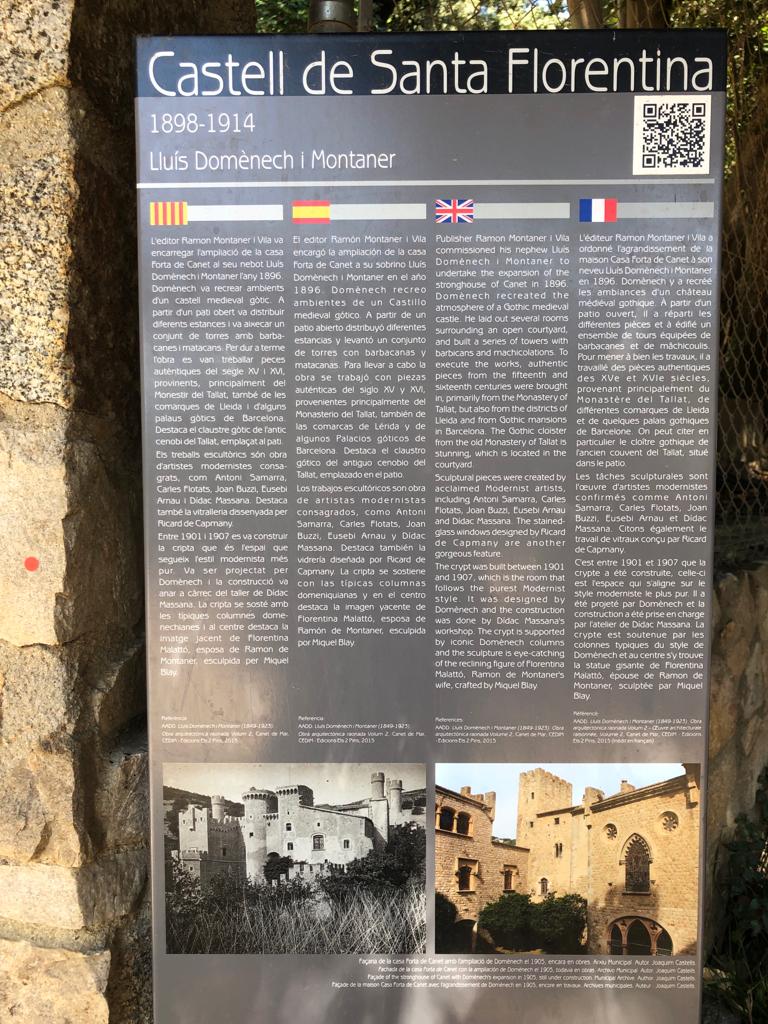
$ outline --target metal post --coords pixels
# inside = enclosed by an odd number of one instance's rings
[[[356,22],[353,0],[310,0],[308,23],[308,32],[313,33],[343,33],[356,31]]]
[[[358,0],[358,16],[357,31],[361,33],[370,32],[372,28],[373,16],[373,0]]]

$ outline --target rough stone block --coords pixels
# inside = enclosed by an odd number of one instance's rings
[[[66,348],[70,312],[69,301],[71,251],[69,229],[77,192],[73,164],[74,139],[71,131],[67,89],[51,88],[0,116],[0,121],[0,244],[3,254],[0,276],[0,391],[22,401],[50,402],[66,406],[72,403],[74,393],[72,360]]]
[[[722,623],[733,622],[738,625],[744,635],[749,638],[754,630],[755,623],[754,604],[748,572],[738,575],[728,574],[715,581],[715,590],[719,603]]]
[[[2,720],[0,724],[0,734],[3,744],[16,750],[39,749],[61,753],[69,748],[78,715],[76,696],[77,675],[80,670],[80,652],[75,645],[65,648],[59,648],[36,645],[19,649],[9,644],[0,642],[0,678],[2,682]]]
[[[740,677],[746,668],[750,654],[750,641],[744,630],[748,624],[732,619],[725,623],[716,638],[716,648],[719,652],[731,676],[736,679]]]
[[[108,1005],[104,995],[109,974],[110,954],[106,952],[87,954],[59,949],[40,948],[25,942],[0,940],[0,1020],[16,1024],[109,1024]]]
[[[710,669],[711,688],[710,693],[709,746],[710,757],[714,758],[736,733],[738,725],[739,707],[738,683],[729,672],[722,658],[716,654],[712,658]]]
[[[86,634],[115,636],[119,632],[130,631],[142,616],[142,557],[138,519],[138,480],[130,477],[123,478],[115,452],[111,450],[111,437],[97,437],[96,424],[89,423],[87,418],[74,415],[70,428],[67,455],[67,488],[68,506],[64,529],[64,543],[67,559],[65,590],[59,602],[57,632],[60,643]]]
[[[76,824],[77,785],[72,759],[67,755],[31,751],[15,757],[10,753],[0,763],[0,791],[6,795],[0,805],[0,859],[16,863],[35,862],[73,866],[80,865],[89,848],[88,839],[81,836]]]
[[[57,643],[57,606],[64,587],[65,559],[63,522],[67,509],[64,457],[66,414],[52,406],[31,406],[0,397],[0,459],[4,467],[3,486],[0,490],[0,520],[4,524],[2,545],[0,549],[0,638],[16,645],[53,644]],[[0,287],[0,306],[3,301]]]
[[[753,717],[765,703],[766,693],[766,682],[764,674],[764,664],[765,660],[761,642],[756,642],[753,647],[747,664],[744,673],[742,689],[742,700],[741,715],[746,719]]]
[[[74,931],[85,929],[97,931],[128,915],[134,907],[144,888],[148,872],[147,850],[129,850],[112,855],[78,869],[38,864],[22,866],[0,865],[0,918],[22,921],[29,925],[39,924],[52,928]]]
[[[146,751],[125,751],[117,749],[113,752],[100,773],[99,784],[95,798],[96,815],[100,829],[99,843],[102,849],[140,848],[147,844],[149,833],[148,780],[148,755]]]
[[[62,84],[66,79],[69,61],[69,47],[73,0],[58,0],[54,3],[43,0],[0,0],[0,67],[4,68],[0,87],[0,111],[28,95],[53,84]]]
[[[152,989],[152,951],[150,887],[148,883],[136,915],[117,929],[110,944],[111,966],[106,996],[110,1006],[110,1024],[153,1024]]]

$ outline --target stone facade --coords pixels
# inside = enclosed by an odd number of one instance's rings
[[[492,834],[495,815],[496,793],[474,795],[469,787],[463,787],[459,793],[436,785],[435,844],[435,887],[457,907],[460,919],[476,921],[482,907],[511,891],[528,892],[528,850],[506,840],[496,840]]]
[[[580,804],[573,805],[572,784],[541,768],[520,774],[517,831],[516,842],[496,840],[492,835],[496,794],[473,795],[467,786],[459,794],[438,786],[436,796],[436,888],[456,905],[460,918],[477,921],[480,910],[508,891],[527,893],[538,901],[549,895],[579,894],[588,901],[588,952],[596,954],[658,953],[693,954],[697,948],[700,782],[698,766],[687,766],[677,778],[637,789],[623,782],[620,793],[607,797],[597,788],[588,787]]]
[[[309,877],[322,867],[348,864],[386,846],[393,826],[423,827],[424,823],[420,798],[424,791],[408,791],[405,809],[401,779],[386,779],[381,771],[371,775],[371,794],[366,799],[344,807],[315,804],[312,789],[302,785],[285,786],[274,791],[252,787],[243,794],[243,815],[226,814],[226,800],[220,796],[212,796],[210,808],[192,804],[178,814],[178,847],[169,851],[193,876],[205,883],[214,875],[226,874],[261,883],[264,879],[263,867],[271,857],[290,858],[295,864],[290,877],[305,875]]]
[[[573,805],[571,784],[540,768],[520,775],[517,831],[520,843],[530,849],[528,868],[531,895],[538,901],[548,894],[578,893],[588,901],[589,953],[655,952],[660,938],[659,951],[692,955],[697,949],[699,828],[701,811],[699,766],[688,765],[678,777],[638,789],[624,782],[619,793],[606,797],[599,789],[588,787],[580,804]]]

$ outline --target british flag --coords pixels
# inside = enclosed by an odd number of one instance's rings
[[[439,199],[435,201],[435,223],[442,224],[473,223],[475,211],[474,199],[458,199]]]

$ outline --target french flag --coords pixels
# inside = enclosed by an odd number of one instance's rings
[[[579,222],[617,222],[617,198],[582,198],[579,202]]]

